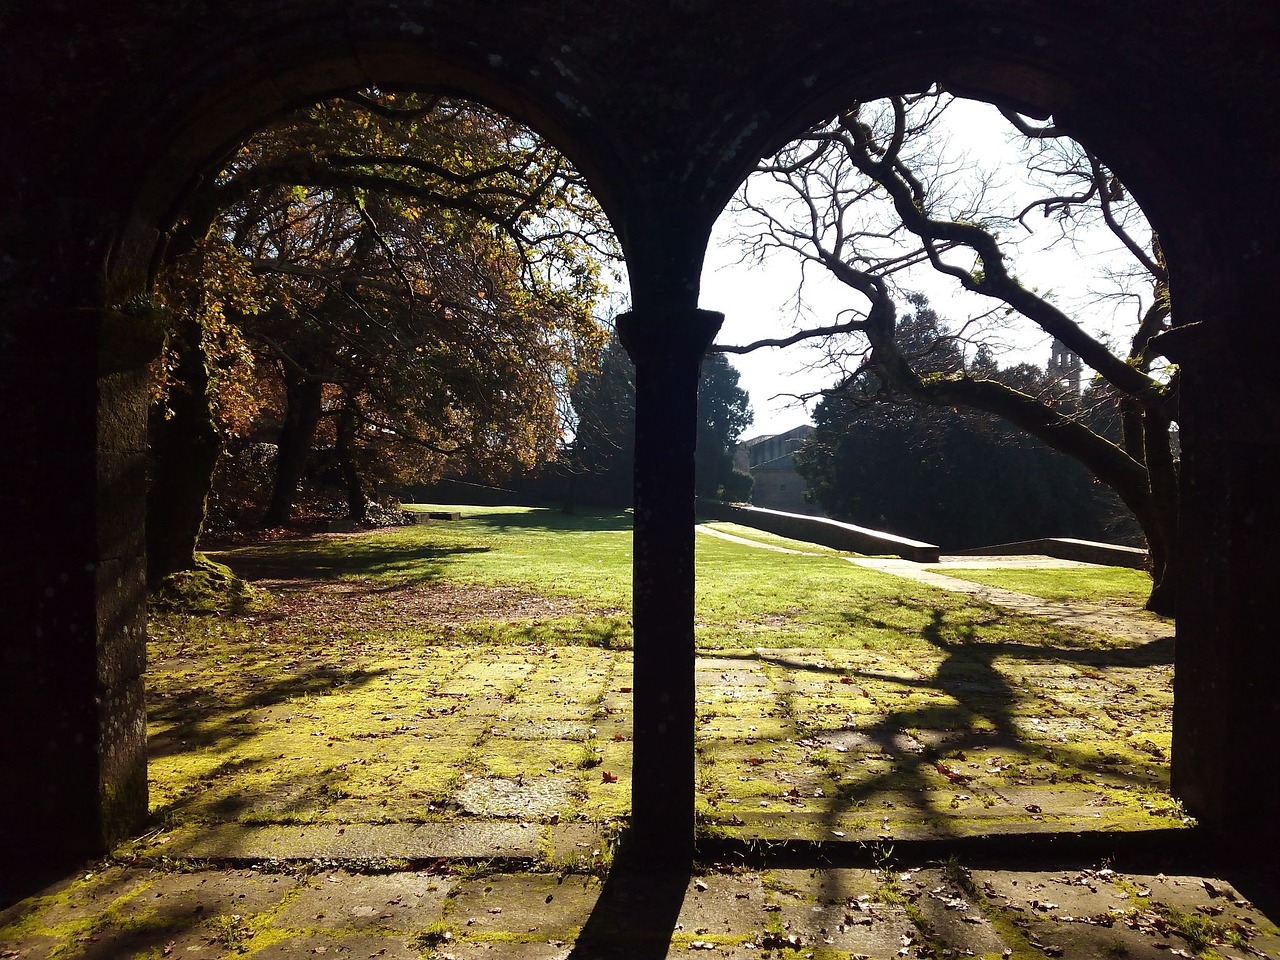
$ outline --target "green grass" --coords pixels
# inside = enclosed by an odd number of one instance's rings
[[[1152,584],[1150,576],[1144,571],[1120,567],[1091,566],[1041,569],[975,569],[949,568],[939,571],[946,575],[1032,595],[1056,602],[1110,603],[1141,606],[1150,594]]]
[[[372,585],[393,588],[444,580],[466,583],[535,584],[555,595],[580,597],[607,606],[629,605],[631,518],[626,512],[565,515],[558,510],[514,507],[465,507],[432,505],[418,508],[463,511],[464,519],[382,530],[360,535],[322,536],[271,542],[221,553],[217,556],[248,578],[280,576],[295,579],[314,577],[364,581]]]

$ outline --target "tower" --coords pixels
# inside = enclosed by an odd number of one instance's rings
[[[1050,376],[1055,377],[1065,386],[1069,387],[1072,395],[1078,395],[1080,391],[1082,364],[1079,356],[1055,338],[1052,345],[1051,356],[1046,370]]]

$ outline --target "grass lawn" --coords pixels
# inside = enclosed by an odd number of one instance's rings
[[[1098,604],[1115,604],[1142,607],[1151,592],[1152,580],[1145,571],[1119,567],[1087,566],[1039,569],[970,569],[950,568],[940,571],[947,575],[1039,597],[1056,602],[1080,602]]]
[[[275,595],[269,607],[236,615],[153,615],[148,678],[153,816],[172,833],[220,822],[348,824],[496,816],[540,824],[616,821],[628,811],[630,776],[630,515],[560,513],[554,510],[461,507],[465,519],[382,531],[282,540],[225,551],[216,557]],[[964,597],[854,566],[832,551],[789,555],[698,535],[698,811],[706,829],[759,837],[904,837],[1008,830],[1119,829],[1178,825],[1182,816],[1167,795],[1172,643],[1144,643],[1055,627]]]

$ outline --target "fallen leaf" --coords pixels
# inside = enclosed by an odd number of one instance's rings
[[[602,782],[608,784],[617,782],[618,777],[610,772],[602,771]]]

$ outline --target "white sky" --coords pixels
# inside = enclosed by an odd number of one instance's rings
[[[727,315],[717,342],[742,344],[766,337],[783,336],[792,331],[795,318],[794,298],[799,276],[798,259],[777,254],[763,264],[738,262],[740,251],[731,239],[734,230],[733,215],[725,213],[713,233],[702,278],[700,306]],[[1021,281],[1043,291],[1051,288],[1058,305],[1088,319],[1086,326],[1092,333],[1121,338],[1135,316],[1134,305],[1080,307],[1108,285],[1103,278],[1109,264],[1117,264],[1118,241],[1104,230],[1078,239],[1074,245],[1059,242],[1052,250],[1042,249],[1060,234],[1056,226],[1036,215],[1027,219],[1037,232],[1024,236],[1013,266]],[[741,386],[749,392],[755,419],[743,438],[782,432],[809,420],[809,413],[793,400],[776,395],[806,391],[830,385],[835,375],[804,370],[805,361],[815,353],[798,345],[782,350],[768,347],[747,355],[729,355],[730,362],[741,372]],[[983,104],[965,102],[951,107],[951,147],[960,149],[983,166],[994,165],[1006,179],[1023,170],[1005,136],[1010,127],[995,109]],[[927,269],[903,285],[924,292],[941,317],[959,321],[991,307],[994,302],[961,291],[955,282]],[[831,323],[838,309],[862,305],[858,296],[811,266],[805,288],[804,307],[811,315],[807,323]],[[1007,350],[997,353],[1001,365],[1028,361],[1044,367],[1050,355],[1051,339],[1036,327],[1025,320],[1003,334]]]

